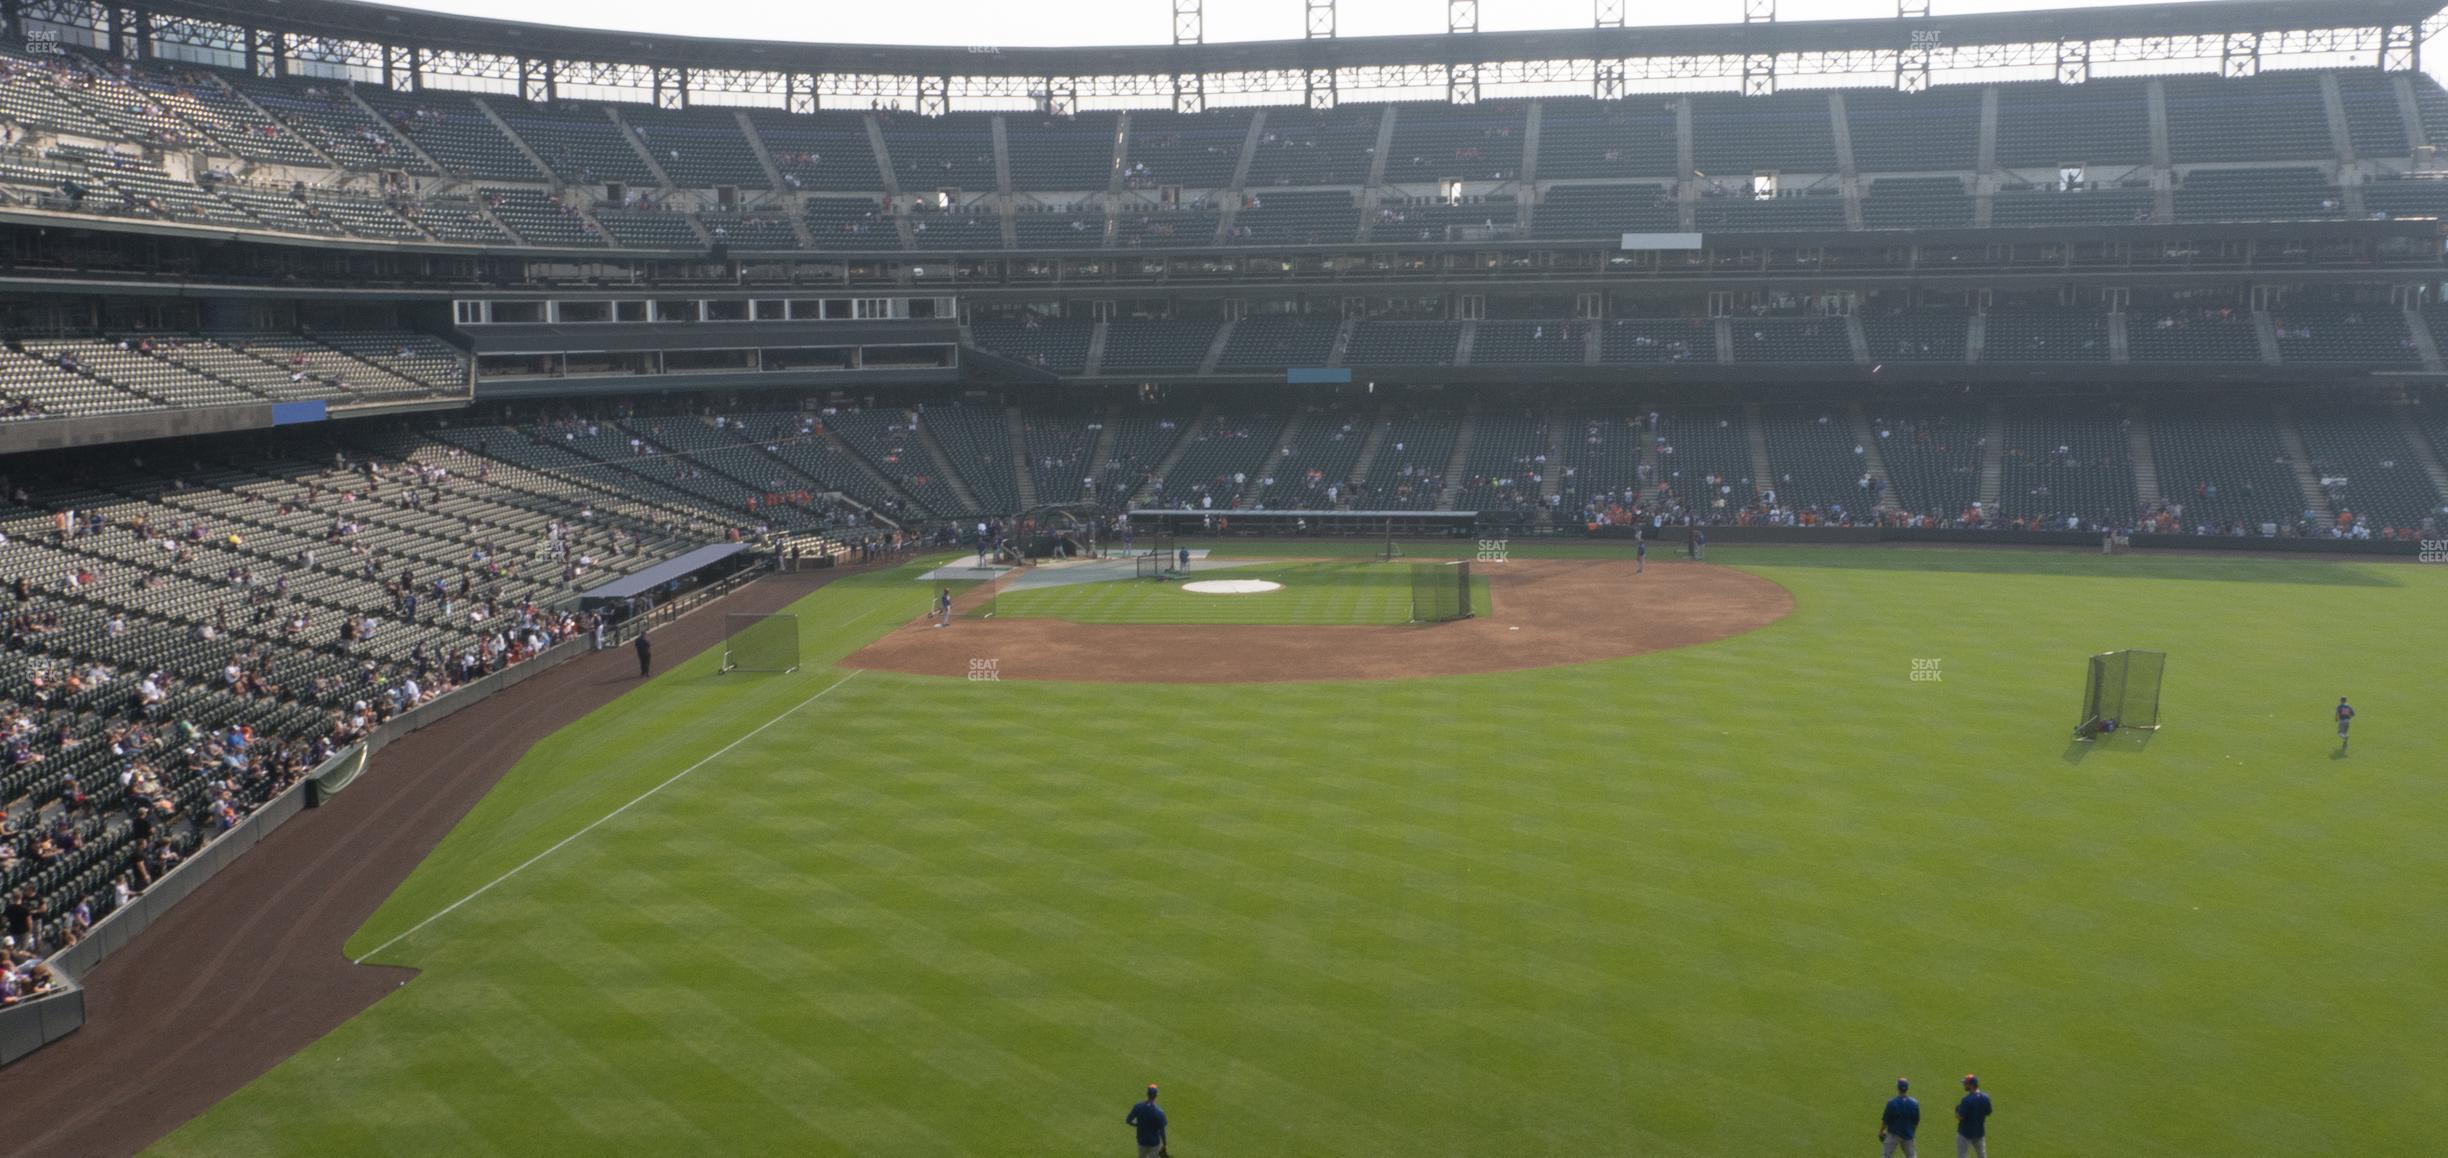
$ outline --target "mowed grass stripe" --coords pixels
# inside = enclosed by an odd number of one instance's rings
[[[1040,1155],[1120,1148],[1119,1112],[1140,1082],[1164,1080],[1182,1146],[1202,1155],[1825,1154],[1859,1146],[1888,1080],[1980,1070],[1999,1090],[1998,1138],[2025,1153],[2281,1154],[2302,1143],[2385,1154],[2444,1105],[2427,1076],[2448,1012],[2411,998],[2448,947],[2448,918],[2419,898],[2448,865],[2435,831],[2448,812],[2427,712],[2448,569],[2281,563],[1966,552],[1719,552],[1793,588],[1798,611],[1770,628],[1705,647],[1547,672],[1349,685],[1115,686],[937,681],[872,673],[400,946],[425,976],[164,1143],[169,1154],[641,1151]],[[626,743],[531,754],[370,925],[399,927],[600,815],[574,780],[650,784],[735,736],[657,737],[715,729],[717,700],[659,679],[589,726],[637,730]],[[2140,745],[2067,745],[2085,652],[2154,644],[2171,651],[2167,731]],[[837,656],[912,614],[912,581],[849,578],[801,605],[806,629],[890,606],[807,650]],[[2365,711],[2354,757],[2332,761],[2325,709],[2344,691]],[[1941,682],[1910,682],[1912,659],[1940,659]],[[773,684],[822,687],[822,665]]]

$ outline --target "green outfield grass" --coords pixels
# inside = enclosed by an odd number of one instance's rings
[[[1119,624],[1357,625],[1409,623],[1411,617],[1412,577],[1408,564],[1365,561],[1262,563],[1210,568],[1194,567],[1189,581],[1123,579],[1002,593],[992,604],[978,606],[971,614],[1023,618],[1056,618],[1078,623]],[[1183,583],[1203,579],[1259,579],[1283,584],[1283,590],[1245,595],[1198,594],[1183,590]],[[1473,575],[1473,604],[1484,613],[1490,606],[1485,575]]]
[[[1929,1109],[1924,1153],[1945,1153],[1952,1078],[1977,1069],[1996,1095],[1995,1151],[2006,1156],[2425,1154],[2448,1103],[2437,1077],[2448,1006],[2433,995],[2448,948],[2448,747],[2438,728],[2448,567],[2017,552],[1719,548],[1712,554],[1790,587],[1796,613],[1769,628],[1703,647],[1543,672],[1345,685],[1137,686],[960,682],[829,666],[909,614],[910,573],[848,577],[799,604],[808,668],[787,677],[717,677],[701,655],[536,748],[347,946],[424,972],[416,981],[162,1143],[166,1155],[551,1154],[1093,1155],[1130,1153],[1121,1115],[1146,1081],[1162,1081],[1183,1157],[1873,1154],[1876,1112],[1898,1074],[1916,1078]],[[2170,652],[2164,732],[2070,745],[2086,653],[2121,646]],[[2337,757],[2328,710],[2345,693],[2362,709],[2352,757]],[[668,780],[669,785],[504,881],[503,875]],[[1911,681],[1914,659],[1939,660],[1939,682]]]

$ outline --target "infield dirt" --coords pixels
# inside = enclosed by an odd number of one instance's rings
[[[1664,563],[1637,574],[1633,562],[1615,560],[1517,559],[1476,569],[1488,581],[1492,613],[1452,623],[1390,626],[1104,625],[1040,618],[957,618],[952,628],[934,629],[920,615],[846,660],[841,666],[965,678],[976,658],[994,659],[1000,680],[1181,683],[1375,680],[1512,671],[1598,661],[1709,642],[1755,629],[1790,614],[1794,600],[1782,586],[1746,573],[1709,564]],[[975,607],[993,595],[983,584],[955,600],[956,612]]]

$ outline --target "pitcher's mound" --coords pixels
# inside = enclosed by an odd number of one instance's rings
[[[1229,595],[1254,594],[1282,590],[1283,584],[1274,581],[1251,579],[1232,579],[1228,580],[1204,580],[1185,583],[1180,589],[1185,592],[1198,594]]]

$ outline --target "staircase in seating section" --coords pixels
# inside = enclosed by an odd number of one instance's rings
[[[1297,404],[1281,431],[1271,444],[1267,455],[1261,464],[1251,472],[1235,504],[1237,508],[1246,509],[1256,507],[1265,488],[1265,482],[1286,460],[1283,450],[1297,437],[1308,416]]]
[[[1122,407],[1118,404],[1108,408],[1102,415],[1101,427],[1083,466],[1083,478],[1095,478],[1097,491],[1086,494],[1086,498],[1101,505],[1107,500],[1101,490],[1107,483],[1107,471],[1118,437],[1117,430],[1122,414]]]
[[[2311,457],[2289,408],[2282,403],[2273,407],[2278,437],[2302,496],[2304,508],[2326,523],[2334,519],[2334,511],[2311,465]]]
[[[967,514],[1009,514],[1013,512],[985,512],[959,470],[955,469],[950,456],[933,434],[931,422],[922,414],[916,414],[915,428],[919,442],[936,465],[946,485],[963,505]]]
[[[1159,505],[1165,498],[1158,485],[1169,481],[1169,477],[1185,455],[1197,432],[1204,429],[1213,416],[1213,404],[1206,404],[1176,431],[1172,444],[1151,471],[1148,479],[1142,482],[1130,497],[1130,504],[1143,507]]]
[[[1479,403],[1475,399],[1469,404],[1452,452],[1448,460],[1436,509],[1442,511],[1452,511],[1464,486],[1463,472],[1467,464],[1476,437],[1476,418],[1480,411]]]
[[[2130,409],[2126,422],[2128,453],[2134,475],[2138,500],[2144,512],[2156,508],[2163,500],[2147,416],[2139,405]]]
[[[2411,407],[2395,407],[2398,420],[2415,462],[2424,470],[2432,482],[2436,492],[2444,500],[2448,500],[2448,466],[2444,466],[2434,447],[2416,420]]]
[[[1380,408],[1369,420],[1361,451],[1346,479],[1337,505],[1338,509],[1351,509],[1352,496],[1357,492],[1356,488],[1367,478],[1390,432],[1390,420],[1384,408]]]
[[[1982,457],[1981,479],[1978,497],[1984,517],[1993,518],[2002,497],[2003,456],[2005,436],[2005,421],[2002,403],[1991,402],[1987,409]]]
[[[1858,445],[1864,448],[1859,468],[1878,484],[1879,499],[1871,508],[1872,513],[1883,516],[1899,507],[1891,477],[1888,472],[1876,434],[1859,402],[1848,404],[1848,417]]]
[[[1645,479],[1638,487],[1637,498],[1642,504],[1654,501],[1662,484],[1662,461],[1658,451],[1658,435],[1637,415],[1633,422],[1634,436],[1640,439],[1641,452],[1640,464]]]
[[[1770,458],[1760,415],[1760,406],[1756,403],[1745,403],[1744,408],[1745,430],[1749,451],[1752,483],[1754,495],[1763,489],[1776,487],[1776,478]]]
[[[1009,443],[1008,456],[1014,469],[1018,498],[1023,509],[1033,509],[1040,504],[1034,481],[1034,464],[1029,454],[1025,437],[1025,425],[1019,407],[1013,406],[1006,409]]]
[[[838,433],[826,427],[822,436],[836,453],[866,475],[880,491],[898,498],[906,511],[912,513],[927,512],[932,510],[868,460],[866,456],[840,437]],[[933,512],[942,516],[956,515],[960,512]]]
[[[1554,514],[1561,491],[1561,477],[1564,471],[1568,446],[1566,427],[1568,418],[1560,405],[1552,409],[1548,417],[1548,442],[1547,461],[1541,471],[1540,499],[1537,526],[1548,529],[1554,525]]]

